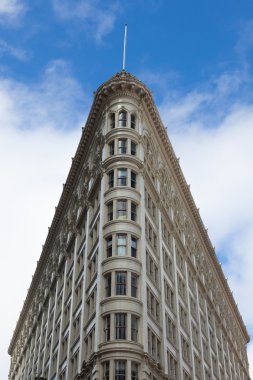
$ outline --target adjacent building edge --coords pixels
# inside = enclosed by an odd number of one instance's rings
[[[151,95],[146,86],[134,76],[123,70],[99,87],[95,94],[94,101],[65,185],[50,229],[8,351],[11,356],[9,379],[14,380],[36,379],[101,380],[132,380],[249,379],[248,361],[246,347],[249,337],[199,214]]]

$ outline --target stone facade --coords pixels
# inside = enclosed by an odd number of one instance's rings
[[[66,182],[22,311],[9,348],[11,363],[9,378],[13,380],[37,379],[62,380],[130,380],[249,379],[246,345],[249,337],[199,214],[151,95],[146,86],[136,78],[123,70],[99,87],[95,94],[94,101]]]

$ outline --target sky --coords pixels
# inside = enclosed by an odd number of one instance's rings
[[[201,215],[249,332],[253,338],[253,309],[252,305],[253,283],[253,168],[253,0],[144,0],[0,0],[0,169],[1,173],[0,204],[1,215],[0,224],[1,261],[0,272],[1,307],[0,320],[0,379],[7,379],[9,367],[8,346],[26,295],[50,225],[80,137],[93,99],[93,93],[101,83],[122,69],[122,56],[124,24],[128,23],[126,69],[141,79],[153,92],[154,98],[175,150]],[[253,376],[253,342],[248,347],[251,376]]]

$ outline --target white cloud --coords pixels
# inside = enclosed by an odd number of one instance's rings
[[[7,24],[15,22],[19,19],[21,15],[23,15],[26,9],[26,7],[23,1],[21,0],[0,0],[0,24]]]
[[[162,117],[168,127],[168,133],[177,154],[181,158],[180,162],[187,181],[191,184],[191,190],[204,222],[208,228],[210,237],[223,264],[224,273],[227,277],[240,311],[250,332],[253,333],[253,311],[251,302],[253,291],[253,259],[252,255],[253,247],[253,173],[252,169],[253,155],[253,102],[250,92],[247,92],[246,80],[247,76],[244,70],[231,73],[225,73],[220,78],[215,78],[204,88],[181,96],[167,93],[160,107]],[[250,351],[251,371],[253,368],[252,345]]]
[[[246,23],[245,19],[241,25],[241,26],[238,40],[235,46],[235,50],[236,52],[243,61],[247,59],[247,55],[252,48],[253,46],[253,20],[249,19]]]
[[[20,61],[24,61],[28,59],[28,55],[27,54],[24,50],[13,46],[9,44],[5,41],[0,39],[0,55],[5,54],[11,55],[12,56],[20,60]]]
[[[62,190],[62,184],[65,180],[80,137],[81,127],[84,123],[86,107],[86,100],[85,95],[77,82],[71,76],[65,63],[61,61],[57,61],[50,64],[38,83],[28,85],[8,79],[0,78],[0,162],[1,178],[0,201],[1,217],[0,221],[1,243],[0,290],[9,288],[1,298],[1,309],[8,311],[0,315],[0,325],[5,327],[1,332],[1,343],[0,354],[1,358],[0,379],[7,379],[9,364],[9,359],[6,352],[11,338],[11,334],[25,298],[34,270],[47,234],[47,228],[50,224]]]
[[[116,16],[119,10],[118,6],[116,1],[112,2],[109,4],[104,2],[100,0],[77,0],[74,5],[73,2],[69,0],[53,0],[53,6],[56,13],[59,17],[66,20],[74,18],[81,21],[87,33],[93,37],[99,43],[102,41],[103,37],[110,33],[114,26],[116,20]]]

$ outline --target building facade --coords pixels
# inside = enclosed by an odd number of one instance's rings
[[[149,90],[141,81],[123,70],[101,85],[95,93],[94,101],[56,211],[22,311],[9,347],[11,362],[9,378],[13,380],[32,380],[37,379],[60,380],[202,380],[219,379],[249,380],[246,345],[249,337],[199,214]]]

